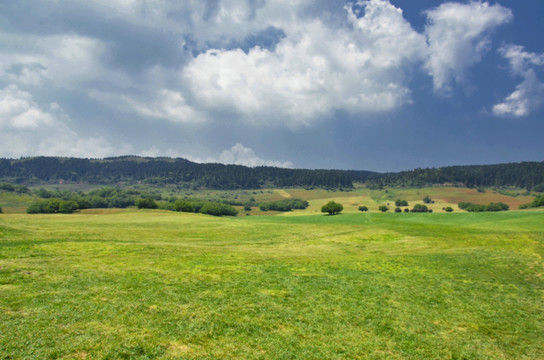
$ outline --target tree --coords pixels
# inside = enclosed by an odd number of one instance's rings
[[[367,206],[359,206],[358,210],[363,212],[367,212],[369,210]]]
[[[423,202],[426,204],[428,204],[432,203],[432,199],[428,196],[426,196],[423,198]]]
[[[325,213],[329,213],[329,215],[335,215],[340,213],[343,209],[343,205],[339,203],[333,202],[335,201],[331,201],[326,204],[322,206],[321,212]]]
[[[382,206],[379,206],[379,211],[384,212],[386,212],[390,209],[386,206],[384,205],[380,205]]]
[[[396,213],[401,213],[402,211],[402,209],[398,207],[396,207],[395,210]]]
[[[448,206],[448,207],[445,208],[445,211],[448,212],[453,212],[453,208]]]

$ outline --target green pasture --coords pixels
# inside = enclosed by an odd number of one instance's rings
[[[498,213],[451,213],[414,214],[348,213],[330,217],[321,214],[225,218],[161,211],[96,211],[67,215],[0,214],[0,359],[341,359],[544,359],[544,242],[544,211],[521,211]]]

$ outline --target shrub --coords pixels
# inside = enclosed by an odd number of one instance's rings
[[[174,210],[178,212],[195,212],[195,207],[191,202],[183,200],[179,200],[174,203]]]
[[[491,203],[487,205],[487,207],[486,211],[505,211],[509,210],[509,206],[507,204],[500,202],[496,203]]]
[[[231,216],[235,216],[239,213],[231,206],[226,204],[210,202],[206,202],[200,209],[200,213],[209,215],[218,216],[224,215]]]
[[[423,198],[423,202],[426,204],[428,204],[433,203],[432,199],[428,196],[426,196]]]
[[[448,212],[453,212],[453,208],[448,206],[448,207],[445,208],[445,211]]]
[[[386,212],[390,209],[387,206],[383,205],[379,206],[378,210],[382,212]]]
[[[395,210],[396,213],[401,213],[402,211],[402,209],[398,207],[396,207]]]
[[[542,195],[540,195],[536,197],[531,203],[525,204],[520,205],[520,209],[534,208],[539,207],[543,207],[544,205],[544,196]]]
[[[339,203],[333,202],[335,201],[331,201],[321,207],[321,212],[325,213],[329,213],[329,215],[335,215],[340,213],[343,209],[343,205]]]
[[[406,209],[405,207],[404,212],[408,213],[410,211],[407,207]]]
[[[408,206],[408,202],[405,200],[397,199],[395,202],[395,206],[399,207],[402,206]]]
[[[469,212],[475,212],[498,211],[505,211],[509,210],[509,206],[506,204],[501,202],[497,203],[491,203],[487,205],[475,204],[468,202],[462,202],[458,204],[459,208],[460,208]]]
[[[58,210],[60,213],[69,214],[73,213],[74,211],[78,210],[78,204],[74,201],[71,200],[67,201],[61,201],[59,205],[59,210]]]
[[[358,210],[363,212],[367,212],[369,210],[367,206],[359,206]]]
[[[2,190],[11,192],[15,191],[15,186],[9,183],[4,183],[0,184],[0,190]]]
[[[306,209],[309,205],[308,201],[300,199],[294,198],[296,199],[287,199],[281,200],[262,203],[258,207],[263,211],[267,211],[271,210],[278,211],[290,211],[294,209]]]
[[[533,190],[536,192],[544,192],[544,183],[542,184],[536,185]]]
[[[150,198],[146,198],[144,199],[139,199],[135,201],[135,203],[139,210],[140,209],[156,209],[159,207],[158,206],[154,200]]]
[[[420,204],[416,204],[411,210],[411,212],[429,212],[429,210],[426,205]]]
[[[3,213],[3,210],[1,206],[0,209],[0,213]]]

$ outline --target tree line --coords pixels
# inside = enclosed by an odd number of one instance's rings
[[[345,170],[324,170],[290,169],[263,166],[254,168],[238,165],[210,164],[197,164],[184,159],[129,157],[120,157],[101,159],[91,159],[48,157],[33,157],[17,159],[0,159],[0,179],[20,184],[56,183],[62,182],[98,184],[110,184],[143,182],[150,184],[183,184],[195,188],[224,189],[254,189],[272,187],[292,187],[353,188],[352,174]],[[357,173],[359,180],[375,173],[362,171]]]
[[[526,162],[490,165],[455,166],[436,168],[418,169],[393,173],[379,173],[361,170],[331,170],[289,169],[264,166],[252,168],[239,165],[209,164],[199,164],[180,158],[151,158],[130,156],[102,159],[91,159],[48,157],[36,157],[16,159],[0,159],[0,180],[12,182],[21,185],[67,182],[73,183],[106,184],[134,183],[141,182],[151,184],[181,184],[197,189],[201,188],[216,189],[253,189],[274,187],[335,188],[352,188],[354,183],[364,183],[371,188],[398,187],[422,187],[432,185],[451,185],[471,187],[515,187],[544,192],[544,162]]]
[[[437,168],[417,169],[410,171],[404,171],[396,173],[390,173],[370,176],[366,182],[369,187],[373,188],[396,187],[421,187],[433,185],[462,185],[470,188],[483,187],[513,187],[524,188],[528,190],[540,191],[544,191],[544,162],[521,162],[517,163],[486,165],[454,166]]]

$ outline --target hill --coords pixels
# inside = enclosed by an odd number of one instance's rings
[[[252,168],[239,165],[227,165],[214,163],[204,164],[195,163],[181,158],[154,158],[131,156],[93,159],[50,157],[35,157],[16,159],[0,159],[0,181],[4,181],[28,185],[50,183],[126,184],[136,183],[159,184],[182,184],[186,187],[216,189],[248,189],[297,187],[314,188],[352,188],[354,183],[365,183],[372,188],[395,187],[419,187],[437,185],[451,185],[471,187],[516,187],[531,190],[544,191],[544,162],[528,162],[488,165],[451,166],[438,168],[418,169],[393,173],[380,173],[362,170],[291,169],[271,167],[258,167]]]
[[[112,184],[142,182],[152,184],[184,184],[199,188],[224,189],[255,189],[265,187],[329,187],[333,188],[344,187],[349,188],[353,187],[352,178],[349,172],[340,170],[315,170],[262,167],[253,168],[237,165],[211,164],[199,164],[180,158],[149,158],[130,156],[100,159],[91,159],[48,157],[38,157],[15,159],[0,159],[0,180],[24,184],[55,183],[63,182],[101,184]],[[358,179],[366,180],[369,176],[377,174],[369,171],[358,171]]]
[[[372,187],[420,187],[440,184],[457,185],[462,185],[470,188],[475,187],[505,187],[509,186],[513,187],[524,188],[528,190],[544,191],[544,162],[522,162],[505,164],[483,165],[453,166],[447,167],[420,169],[384,174],[368,179],[368,185]]]

